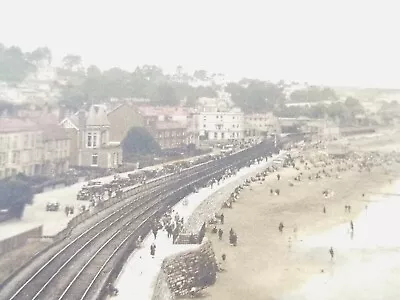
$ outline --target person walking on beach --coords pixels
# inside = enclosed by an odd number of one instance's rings
[[[282,233],[284,226],[282,222],[281,221],[278,228],[280,232],[281,233]]]
[[[350,221],[350,226],[351,232],[354,232],[354,226],[353,221]]]
[[[326,207],[324,205],[323,209],[323,213],[326,214]]]
[[[220,217],[221,224],[223,225],[224,223],[224,214],[222,213]]]
[[[222,240],[223,232],[224,231],[220,228],[218,231],[219,240]]]
[[[329,251],[331,258],[332,261],[334,257],[334,251],[332,247],[330,247]]]

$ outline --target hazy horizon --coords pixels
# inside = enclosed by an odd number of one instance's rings
[[[53,54],[55,63],[59,63],[62,57],[69,53],[81,55],[86,66],[94,64],[103,69],[114,67],[133,70],[139,65],[157,65],[167,72],[173,72],[179,64],[190,72],[199,69],[226,74],[226,78],[235,80],[245,77],[276,81],[280,79],[336,86],[347,86],[391,88],[400,88],[400,80],[395,72],[400,66],[398,55],[400,47],[395,38],[396,29],[400,27],[400,22],[397,18],[395,3],[387,1],[317,1],[313,0],[295,1],[235,1],[185,1],[181,0],[157,1],[115,0],[109,5],[95,1],[59,1],[41,0],[35,1],[15,0],[3,3],[0,15],[0,42],[7,46],[17,45],[27,52],[41,46],[48,46]]]

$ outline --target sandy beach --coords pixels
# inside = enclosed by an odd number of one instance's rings
[[[324,168],[309,170],[288,168],[277,171],[281,176],[279,182],[275,174],[270,174],[264,183],[256,183],[242,192],[233,209],[224,209],[225,225],[218,225],[225,231],[221,242],[216,235],[208,231],[208,237],[213,243],[217,259],[221,262],[221,255],[226,254],[226,260],[222,266],[227,270],[218,274],[217,283],[203,291],[203,299],[282,299],[283,295],[302,286],[314,276],[330,269],[331,263],[329,252],[329,246],[325,249],[302,249],[303,240],[312,235],[324,232],[340,224],[348,224],[363,212],[371,199],[377,199],[375,193],[390,193],[393,189],[389,183],[395,176],[395,170],[398,165],[394,163],[388,166],[374,166],[369,173],[365,170],[360,172],[356,169],[340,173],[340,178],[333,177],[309,180],[308,175]],[[228,238],[230,227],[238,233],[238,247],[229,246]],[[368,150],[372,151],[374,138],[368,141],[360,140],[363,146],[368,145]],[[304,174],[301,183],[292,180],[300,171]],[[279,188],[281,192],[279,196],[270,194],[270,188]],[[381,144],[388,150],[393,138],[386,138],[386,142]],[[326,189],[330,190],[330,195],[327,199],[321,194]],[[283,233],[279,233],[278,226],[281,221],[284,225]],[[351,205],[351,212],[345,212],[345,205]],[[351,141],[352,147],[358,148],[357,141]],[[393,144],[390,149],[395,150],[398,146]],[[288,181],[294,182],[294,186],[289,186]]]

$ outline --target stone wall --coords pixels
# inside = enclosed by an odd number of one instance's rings
[[[216,280],[217,266],[215,255],[210,241],[205,240],[196,250],[185,251],[173,256],[168,257],[164,260],[155,288],[152,300],[170,300],[176,297],[187,295],[193,287],[199,288],[209,286],[215,283]],[[171,294],[166,293],[166,286],[167,286]]]
[[[221,188],[220,188],[203,201],[200,204],[196,209],[189,217],[184,225],[182,232],[182,234],[190,235],[191,234],[198,235],[204,223],[208,224],[207,223],[210,219],[214,217],[216,212],[220,211],[220,210],[223,205],[224,201],[226,201],[237,186],[243,183],[245,180],[254,176],[262,170],[265,170],[262,168],[258,168],[248,173],[240,175],[232,180],[231,178],[226,179],[232,181],[227,184]],[[177,242],[178,244],[180,240],[178,238]],[[265,162],[261,163],[266,166]]]

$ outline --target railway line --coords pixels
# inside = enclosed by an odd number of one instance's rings
[[[21,299],[54,299],[59,300],[74,299],[99,299],[103,295],[105,283],[109,281],[114,267],[124,256],[128,248],[132,248],[132,242],[140,235],[144,235],[149,232],[152,220],[165,212],[167,208],[175,204],[182,198],[192,192],[194,186],[202,186],[212,178],[221,175],[229,168],[242,167],[256,158],[273,153],[273,142],[265,142],[252,148],[234,154],[224,158],[212,161],[187,169],[175,174],[164,176],[153,180],[144,185],[135,187],[125,193],[129,201],[120,208],[98,222],[94,224],[78,235],[67,240],[48,256],[47,261],[38,268],[31,270],[28,265],[22,272],[26,274],[25,278],[9,282],[7,288],[0,289],[0,299],[16,300]]]

